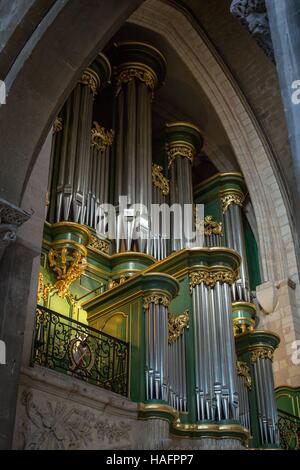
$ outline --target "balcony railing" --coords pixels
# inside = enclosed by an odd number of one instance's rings
[[[32,356],[32,362],[86,381],[125,396],[128,394],[128,370],[129,348],[128,343],[108,335],[44,307],[38,306],[36,313],[36,325]]]
[[[280,444],[281,448],[288,450],[300,450],[300,419],[295,416],[291,415],[280,410],[278,410],[278,425],[280,436]]]

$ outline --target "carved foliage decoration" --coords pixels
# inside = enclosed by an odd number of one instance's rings
[[[82,410],[77,407],[70,407],[65,403],[58,401],[43,401],[43,405],[35,404],[32,393],[27,391],[23,391],[22,398],[22,403],[25,408],[26,418],[23,422],[22,430],[23,438],[23,448],[26,450],[59,450],[78,449],[96,447],[98,441],[108,444],[116,443],[122,440],[129,440],[129,433],[131,426],[125,422],[112,423],[105,419],[99,420],[93,413],[88,410]]]
[[[56,250],[52,249],[48,253],[49,264],[52,270],[56,273],[57,279],[53,287],[58,290],[58,295],[63,298],[69,293],[69,289],[71,284],[78,279],[84,271],[87,265],[87,260],[79,250],[73,250],[71,257],[71,261],[68,261],[68,248],[64,246],[59,254]]]
[[[112,145],[114,138],[114,130],[107,130],[96,121],[93,122],[94,126],[91,131],[91,146],[97,148],[97,150],[101,151],[105,151],[108,146]]]
[[[170,313],[169,312],[168,319],[168,339],[169,343],[176,341],[178,337],[182,335],[184,331],[184,329],[189,327],[189,310],[185,310],[184,312],[176,317]]]
[[[150,308],[150,304],[152,303],[156,305],[161,304],[166,307],[168,307],[170,303],[170,297],[169,299],[166,295],[156,294],[151,294],[153,295],[146,296],[144,299],[144,303],[143,305],[146,310]]]
[[[224,283],[231,285],[234,283],[237,277],[238,273],[230,271],[224,270],[212,271],[201,270],[190,273],[190,291],[192,292],[193,288],[198,285],[202,283],[209,287],[213,288],[217,282]]]
[[[162,166],[153,163],[152,166],[152,182],[154,186],[160,189],[163,195],[167,196],[169,193],[169,180],[164,176],[162,172],[163,168]]]
[[[252,380],[250,372],[250,369],[245,362],[241,361],[237,361],[236,365],[237,375],[240,376],[244,377],[245,382],[245,386],[250,390],[251,390],[252,384]]]
[[[90,235],[89,244],[88,243],[88,248],[92,248],[101,252],[105,254],[109,254],[109,244],[107,241],[103,240],[100,239],[93,235]]]
[[[268,359],[272,361],[273,361],[274,350],[272,348],[268,347],[263,347],[255,349],[251,353],[251,361],[252,363],[256,363],[258,359]]]

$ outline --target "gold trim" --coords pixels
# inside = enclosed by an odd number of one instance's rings
[[[171,343],[176,341],[184,332],[185,328],[189,328],[189,310],[185,310],[184,312],[176,317],[176,316],[170,313],[169,312],[168,319],[168,342]]]
[[[63,239],[61,240],[56,240],[54,241],[49,243],[49,244],[51,247],[55,247],[68,244],[75,247],[83,252],[83,253],[86,258],[87,254],[87,248],[82,244],[73,240]]]
[[[169,186],[169,180],[162,174],[163,167],[157,164],[153,163],[152,164],[152,181],[153,185],[159,189],[165,197],[169,194],[170,187]]]
[[[263,347],[255,348],[255,350],[252,350],[251,353],[251,362],[252,364],[256,363],[258,359],[268,359],[272,361],[273,361],[274,352],[274,348],[270,346],[264,345]]]
[[[243,207],[245,199],[245,196],[243,192],[239,190],[234,189],[229,189],[220,192],[220,198],[222,206],[222,210],[223,214],[228,210],[229,206],[233,203],[239,206],[239,207]]]
[[[101,80],[99,76],[92,68],[88,67],[83,73],[79,81],[79,83],[85,85],[89,87],[94,97],[97,93],[97,91],[100,86],[101,82]]]
[[[222,222],[219,222],[219,223],[214,220],[213,216],[209,215],[204,218],[204,235],[207,236],[216,235],[223,236],[223,226]],[[201,222],[200,225],[201,227]]]
[[[55,283],[52,287],[57,290],[57,295],[63,298],[69,294],[69,289],[71,284],[81,277],[86,268],[87,260],[79,250],[74,250],[71,255],[73,261],[68,262],[68,247],[63,247],[59,255],[57,251],[51,248],[48,254],[48,258],[50,267],[56,274],[57,279]]]
[[[195,185],[194,192],[195,192],[199,190],[199,188],[206,186],[209,183],[216,179],[224,177],[240,177],[242,178],[244,183],[245,183],[244,177],[242,173],[238,172],[227,172],[221,173],[223,172],[218,172],[197,185],[196,187]]]
[[[62,222],[52,223],[54,224],[47,223],[48,226],[50,226],[50,228],[58,228],[66,226],[67,227],[69,226],[75,228],[84,233],[89,237],[90,237],[91,232],[88,228],[83,225],[76,223],[68,221],[60,221]]]
[[[138,45],[145,46],[155,51],[163,60],[165,64],[166,65],[167,65],[167,61],[165,57],[159,49],[158,49],[152,45],[144,42],[138,41],[122,41],[114,43],[116,46],[131,45],[133,44]]]
[[[216,266],[211,268],[205,268],[194,271],[190,273],[190,290],[191,294],[194,288],[199,284],[204,283],[207,287],[214,288],[217,282],[224,283],[231,285],[235,282],[238,277],[238,273],[229,269],[222,268],[222,270],[216,270]]]
[[[179,419],[179,414],[176,409],[168,405],[163,404],[149,403],[150,404],[139,403],[138,406],[138,411],[141,412],[146,412],[150,411],[167,413],[172,415],[175,419]]]
[[[63,127],[63,124],[62,117],[59,117],[57,116],[54,121],[53,124],[52,129],[52,133],[54,134],[59,132],[62,131]]]
[[[98,252],[103,253],[107,255],[109,254],[109,247],[110,249],[109,243],[105,240],[99,239],[99,238],[92,234],[90,234],[89,242],[87,246],[88,249],[91,248],[97,251]]]
[[[91,147],[95,147],[99,151],[105,151],[107,147],[112,146],[115,134],[115,133],[113,129],[107,130],[96,121],[93,122],[94,126],[91,130]]]
[[[237,361],[236,364],[237,375],[240,376],[244,377],[244,383],[246,387],[250,390],[251,390],[252,386],[252,377],[251,379],[250,369],[246,363],[246,362],[241,361]]]
[[[191,128],[199,133],[202,138],[203,138],[203,132],[199,127],[192,123],[187,121],[180,121],[176,122],[166,123],[166,127],[169,128],[181,126],[183,126]]]
[[[177,157],[186,158],[193,164],[194,159],[196,154],[196,149],[194,145],[188,142],[184,141],[170,141],[172,142],[167,142],[165,145],[166,151],[168,158],[168,168],[170,168],[172,164]]]
[[[127,83],[136,78],[138,79],[151,89],[152,93],[156,87],[158,83],[158,78],[154,70],[150,67],[145,64],[138,62],[127,62],[120,65],[117,70],[116,95],[118,95],[121,89],[121,83]]]
[[[247,306],[254,309],[256,312],[256,305],[254,303],[243,301],[237,301],[232,303],[232,307],[239,307],[239,306],[243,307]]]

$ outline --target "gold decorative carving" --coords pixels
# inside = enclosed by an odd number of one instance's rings
[[[274,350],[270,347],[261,347],[251,351],[251,361],[252,363],[256,363],[258,359],[268,359],[272,361],[273,361]]]
[[[189,327],[189,310],[185,310],[183,313],[176,317],[170,313],[169,312],[168,319],[168,339],[169,343],[176,341],[178,337],[182,335],[184,331],[184,329]]]
[[[242,192],[235,190],[231,190],[233,191],[225,192],[221,194],[222,212],[225,213],[228,209],[229,205],[233,203],[241,207],[243,207],[244,202],[245,198],[244,194]]]
[[[204,218],[204,234],[207,236],[216,235],[223,236],[223,229],[222,222],[219,223],[215,221],[211,215],[209,215]]]
[[[231,285],[234,283],[237,278],[238,274],[239,273],[231,271],[223,270],[214,271],[208,270],[201,270],[190,273],[190,291],[192,292],[193,288],[198,285],[202,283],[209,287],[213,288],[217,282],[224,283]]]
[[[145,297],[144,300],[143,306],[145,310],[149,309],[150,308],[150,304],[153,303],[156,305],[161,304],[166,307],[168,307],[170,303],[170,299],[165,295],[159,294],[152,294],[150,295]]]
[[[144,68],[143,66],[136,67],[132,66],[121,71],[118,76],[117,80],[116,89],[117,96],[121,88],[121,83],[127,83],[136,78],[142,82],[152,90],[153,92],[157,83],[157,79],[156,75],[153,70]]]
[[[100,84],[100,79],[96,72],[95,72],[91,69],[89,68],[84,71],[79,83],[86,85],[90,88],[91,91],[94,96],[97,94],[97,89],[99,88]]]
[[[103,240],[102,240],[91,234],[89,240],[88,248],[91,248],[99,251],[105,254],[109,254],[109,244],[107,241]]]
[[[57,133],[61,131],[62,131],[63,128],[62,119],[61,117],[56,117],[53,123],[53,127],[52,130],[53,134]]]
[[[247,317],[243,318],[239,317],[233,319],[233,328],[234,336],[236,337],[242,334],[249,332],[253,332],[255,329],[255,320],[253,320]],[[245,322],[250,322],[248,321],[252,322],[250,324]],[[243,322],[243,323],[240,322],[244,321]]]
[[[168,167],[170,168],[172,164],[177,157],[186,158],[187,158],[192,164],[194,159],[196,151],[193,145],[183,141],[182,142],[178,142],[166,143],[166,150],[168,158]]]
[[[160,189],[163,195],[165,195],[165,196],[169,194],[169,181],[162,173],[163,167],[157,164],[152,163],[152,181],[154,186]]]
[[[71,256],[73,260],[69,263],[67,259],[68,255],[68,248],[64,247],[61,251],[60,256],[56,250],[50,249],[48,256],[49,264],[52,270],[56,273],[57,279],[56,283],[52,287],[56,289],[59,296],[63,298],[69,293],[69,289],[71,284],[78,279],[84,271],[87,265],[87,260],[79,250],[73,250]]]
[[[130,276],[123,275],[122,274],[118,280],[113,279],[109,280],[108,285],[108,289],[111,289],[120,285],[124,283]]]
[[[96,121],[93,122],[93,123],[95,127],[91,129],[91,146],[94,147],[94,146],[100,151],[104,151],[108,146],[112,145],[114,138],[114,134],[115,136],[114,130],[107,130]]]
[[[38,285],[37,302],[39,305],[40,303],[44,298],[44,278],[42,273],[40,271],[39,276]]]
[[[245,382],[245,386],[250,390],[251,390],[252,384],[252,380],[250,372],[250,369],[245,362],[241,361],[237,361],[236,364],[237,375],[240,376],[244,377]]]

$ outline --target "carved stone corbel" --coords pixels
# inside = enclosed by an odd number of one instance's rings
[[[254,38],[258,44],[264,51],[269,58],[275,63],[274,53],[270,30],[268,17],[265,2],[265,0],[233,0],[231,4],[230,11],[232,15],[239,19],[242,24],[247,28],[249,32]]]
[[[0,198],[0,261],[6,248],[10,243],[16,241],[16,235],[18,227],[19,227],[31,217],[31,214],[28,213],[10,203],[4,199]]]

